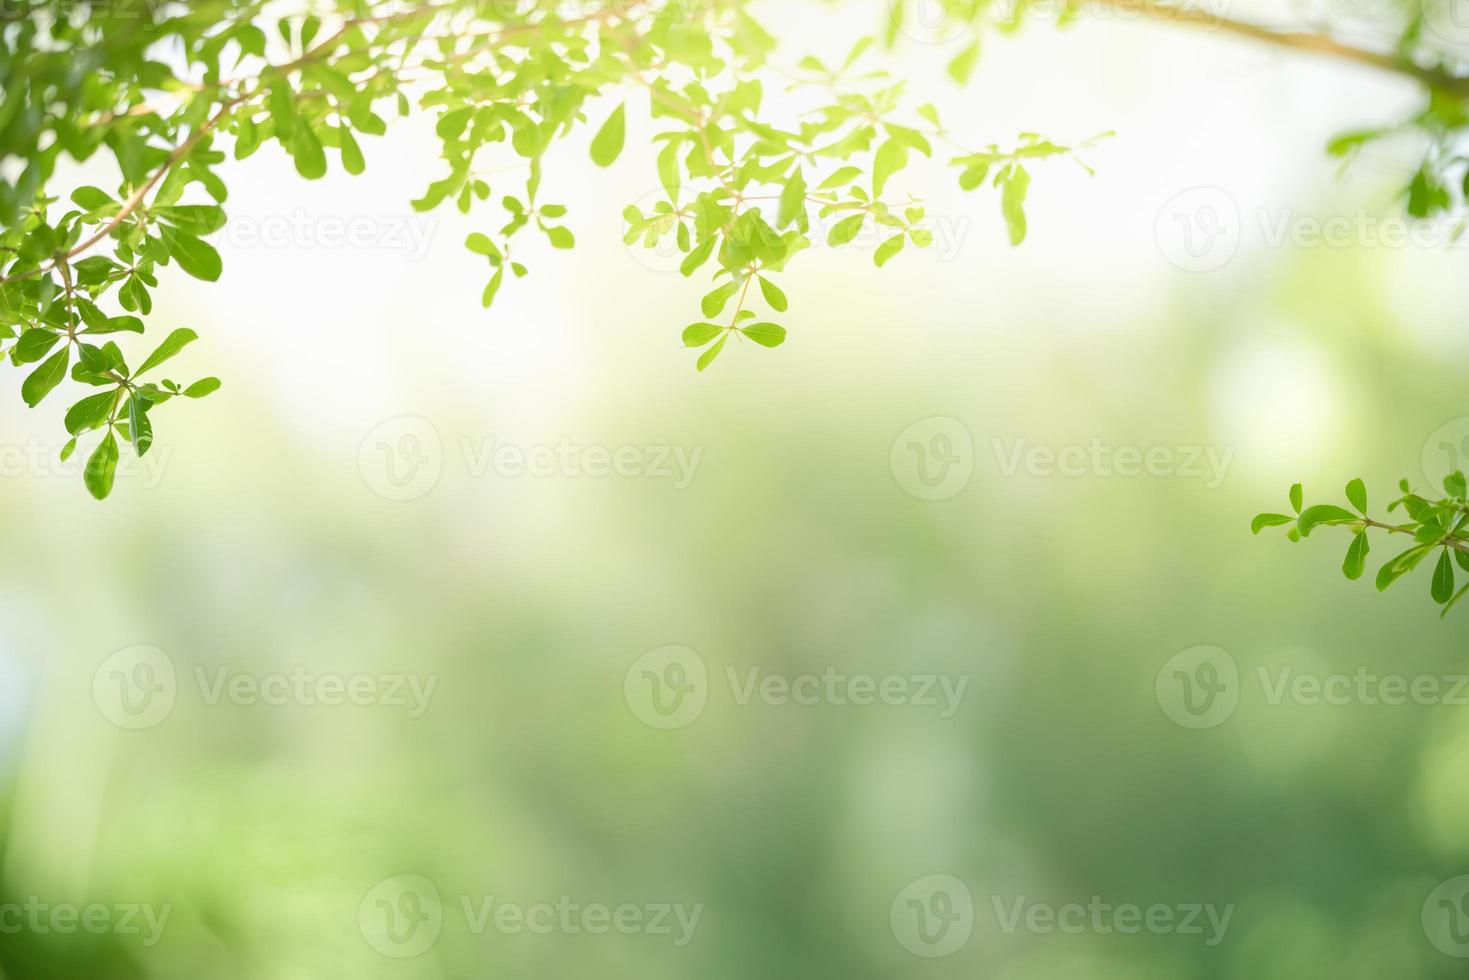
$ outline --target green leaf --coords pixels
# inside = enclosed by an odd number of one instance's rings
[[[700,245],[694,248],[681,264],[680,271],[683,276],[689,277],[711,257],[717,245],[717,239],[711,237]]]
[[[339,130],[341,143],[340,152],[344,169],[350,174],[357,175],[365,171],[365,161],[360,147],[348,126],[342,125]]]
[[[221,388],[221,380],[215,377],[207,377],[188,386],[182,393],[186,397],[197,399],[205,397]]]
[[[218,281],[222,272],[222,259],[213,246],[196,237],[180,231],[165,229],[164,236],[171,254],[185,272],[198,279],[211,282]]]
[[[1360,479],[1353,479],[1346,487],[1346,495],[1350,503],[1366,516],[1368,503],[1367,492],[1364,482]]]
[[[12,360],[18,364],[33,363],[45,357],[61,339],[62,335],[51,331],[37,328],[26,330],[11,351]]]
[[[85,398],[70,407],[65,417],[65,426],[68,432],[73,435],[99,427],[108,420],[117,398],[116,390],[99,393]]]
[[[1398,579],[1415,567],[1418,563],[1434,546],[1430,545],[1417,545],[1407,550],[1384,564],[1377,575],[1376,584],[1378,591],[1384,591]]]
[[[1296,518],[1285,515],[1270,513],[1261,513],[1254,518],[1251,524],[1252,533],[1257,535],[1265,528],[1285,525],[1295,523]]]
[[[569,250],[575,247],[575,238],[573,233],[565,227],[547,227],[542,228],[553,248],[561,250]]]
[[[470,234],[466,240],[466,247],[472,252],[497,260],[502,258],[502,254],[499,248],[484,234],[476,232]]]
[[[1465,584],[1444,607],[1441,613],[1441,618],[1446,617],[1450,610],[1462,599],[1466,592],[1469,592],[1469,583]]]
[[[1364,572],[1366,559],[1371,549],[1365,529],[1356,533],[1346,555],[1343,566],[1343,573],[1350,580],[1360,579]]]
[[[1330,525],[1360,522],[1360,518],[1343,508],[1332,505],[1315,505],[1305,510],[1298,519],[1298,526],[1302,537],[1308,536],[1313,529],[1323,524]]]
[[[97,323],[80,332],[89,335],[101,335],[122,332],[128,332],[142,334],[145,328],[142,320],[136,317],[123,315],[116,317],[104,318]]]
[[[102,211],[117,207],[119,206],[110,196],[96,187],[88,186],[82,186],[73,191],[71,197],[72,201],[89,212]]]
[[[711,323],[703,322],[689,325],[683,332],[682,339],[685,346],[690,348],[701,347],[716,338],[725,328]]]
[[[764,277],[760,275],[759,280],[762,294],[770,307],[779,313],[787,312],[789,305],[786,295],[775,284]]]
[[[1292,486],[1289,493],[1291,505],[1295,513],[1299,515],[1303,506],[1303,488],[1302,484],[1298,483]]]
[[[1024,207],[1030,181],[1029,174],[1023,167],[1014,166],[1004,182],[1002,193],[1002,210],[1007,226],[1011,245],[1018,245],[1025,239],[1027,232],[1027,223]]]
[[[197,339],[197,335],[193,330],[186,328],[181,328],[173,331],[153,353],[149,355],[136,371],[134,376],[140,376],[150,369],[163,363],[175,355],[187,345]]]
[[[885,240],[874,253],[874,263],[879,268],[884,267],[888,262],[902,251],[906,243],[906,238],[902,233]]]
[[[862,170],[854,166],[847,166],[839,169],[829,176],[816,190],[821,191],[831,190],[848,184],[862,176]]]
[[[83,475],[85,485],[94,498],[102,501],[109,495],[113,487],[119,455],[119,447],[114,433],[110,430],[88,460]]]
[[[858,214],[843,220],[834,226],[829,235],[828,244],[834,247],[844,245],[855,239],[860,232],[866,220],[866,214]]]
[[[487,309],[491,307],[503,284],[504,278],[504,267],[502,264],[495,272],[482,294],[482,306]]]
[[[129,424],[128,429],[130,439],[137,453],[141,457],[146,455],[153,442],[153,433],[151,423],[147,415],[147,403],[135,393],[128,401]]]
[[[1438,604],[1443,605],[1450,601],[1454,592],[1454,564],[1447,549],[1441,555],[1434,572],[1431,584],[1431,595]]]
[[[591,146],[591,156],[594,162],[601,167],[611,166],[621,154],[625,142],[626,118],[625,105],[620,105],[607,120],[593,139]]]
[[[322,143],[310,125],[302,123],[298,128],[294,139],[293,154],[297,171],[306,179],[313,180],[323,178],[327,171],[327,161]]]
[[[29,407],[34,407],[52,391],[65,376],[69,363],[70,351],[69,347],[65,347],[46,360],[27,377],[22,385],[22,398]]]
[[[705,351],[698,360],[697,365],[697,370],[701,372],[705,370],[719,355],[726,345],[728,338],[728,334],[727,333]]]
[[[881,146],[875,155],[873,175],[873,198],[880,198],[889,179],[907,165],[908,149],[898,142],[890,139]]]
[[[787,180],[780,196],[777,224],[778,228],[783,229],[798,221],[805,213],[806,200],[808,188],[802,170],[798,167]]]
[[[676,202],[681,188],[681,169],[679,159],[679,144],[670,142],[661,152],[658,158],[657,165],[660,181],[671,202]]]
[[[773,323],[763,322],[754,324],[741,328],[742,333],[756,343],[768,348],[774,348],[779,346],[785,341],[787,334],[785,328]]]
[[[711,319],[718,316],[724,309],[730,299],[740,288],[740,283],[736,281],[731,281],[715,289],[705,296],[701,302],[701,308],[704,316]]]
[[[980,52],[980,42],[976,39],[948,64],[948,72],[955,81],[962,85],[967,84],[971,77],[977,64]]]
[[[961,174],[959,181],[961,189],[967,191],[972,191],[981,185],[989,174],[990,163],[981,163],[966,168]]]

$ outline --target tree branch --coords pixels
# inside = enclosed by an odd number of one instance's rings
[[[1456,75],[1442,68],[1421,65],[1405,57],[1346,44],[1326,34],[1275,30],[1255,23],[1231,18],[1202,10],[1190,9],[1152,0],[1088,0],[1088,5],[1097,10],[1137,16],[1159,21],[1223,32],[1286,48],[1335,58],[1401,75],[1436,89],[1462,95],[1469,95],[1469,77]]]

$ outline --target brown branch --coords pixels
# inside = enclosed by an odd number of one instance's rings
[[[1088,6],[1100,11],[1145,17],[1156,21],[1219,31],[1286,48],[1335,58],[1405,76],[1433,88],[1461,95],[1469,95],[1469,77],[1456,75],[1442,68],[1425,66],[1398,55],[1353,46],[1321,33],[1276,30],[1259,24],[1231,18],[1199,9],[1191,9],[1152,0],[1086,0]]]

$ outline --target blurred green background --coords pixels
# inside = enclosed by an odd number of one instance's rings
[[[935,212],[965,229],[954,256],[910,256],[877,275],[866,251],[819,249],[789,275],[791,343],[777,352],[738,347],[701,377],[676,341],[702,290],[620,247],[618,214],[655,183],[649,157],[588,178],[583,146],[566,147],[547,182],[579,219],[576,253],[537,256],[533,275],[488,318],[477,310],[479,264],[459,247],[475,218],[437,215],[424,257],[389,246],[260,248],[222,241],[227,277],[217,288],[169,281],[157,322],[200,329],[178,373],[221,375],[224,391],[159,420],[160,472],[124,474],[107,504],[91,502],[76,475],[16,460],[59,447],[59,419],[0,402],[6,468],[0,483],[0,906],[141,905],[170,911],[159,937],[0,929],[0,977],[451,978],[550,976],[1286,980],[1463,976],[1461,961],[1422,922],[1431,893],[1469,868],[1469,706],[1269,703],[1257,670],[1445,677],[1465,672],[1464,616],[1443,621],[1415,578],[1384,596],[1337,573],[1347,541],[1322,532],[1300,547],[1247,526],[1300,479],[1318,501],[1362,475],[1380,506],[1400,476],[1422,485],[1436,430],[1466,414],[1466,253],[1450,247],[1269,247],[1257,217],[1392,214],[1397,160],[1369,160],[1339,180],[1319,151],[1329,134],[1412,104],[1412,90],[1354,70],[1273,56],[1234,43],[1104,22],[995,47],[968,94],[942,88],[942,63],[914,44],[898,62],[978,142],[1030,127],[1067,139],[1115,126],[1120,136],[1090,156],[1098,177],[1059,165],[1036,172],[1029,243],[1009,251],[992,197],[960,194],[935,164]],[[368,175],[304,188],[271,156],[239,165],[233,216],[415,220],[404,204],[434,173],[431,144],[409,132],[371,148]],[[953,717],[919,705],[739,703],[726,677],[765,673],[968,677]],[[437,685],[420,716],[399,705],[209,704],[195,671],[414,678]],[[701,454],[692,480],[475,472],[483,440],[520,446],[674,447]],[[1026,902],[1234,907],[1222,942],[1168,932],[1005,930],[995,909]],[[1231,456],[1224,477],[1006,474],[1015,441],[1060,451],[1096,439],[1111,447],[1206,447]],[[701,907],[690,942],[669,935],[478,929],[465,909],[495,903]],[[1240,254],[1208,274],[1176,269],[1157,219],[1177,193],[1221,186],[1240,209]],[[671,731],[646,724],[624,683],[641,656],[672,644],[695,650],[709,671],[702,714]],[[1233,715],[1203,730],[1171,721],[1157,684],[1172,656],[1204,644],[1228,651],[1240,673]],[[108,720],[108,658],[142,644],[165,652],[177,675],[172,711],[136,731]],[[950,956],[918,956],[900,923],[910,885],[935,874],[958,880],[973,900],[972,933]],[[911,494],[905,433],[934,416],[958,420],[970,441],[950,444],[973,478],[938,501]],[[434,886],[437,939],[409,957],[370,923],[385,908],[403,912],[400,875]],[[414,500],[385,500],[380,439],[440,472]],[[793,8],[782,31],[840,49],[865,26]],[[403,417],[426,420],[439,445],[402,443]]]

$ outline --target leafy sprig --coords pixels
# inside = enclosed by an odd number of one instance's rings
[[[1469,590],[1469,583],[1455,591],[1456,567],[1469,574],[1469,484],[1463,472],[1455,471],[1444,480],[1445,497],[1433,501],[1414,493],[1406,479],[1399,483],[1400,496],[1387,505],[1389,515],[1402,510],[1399,522],[1374,520],[1369,514],[1367,489],[1363,481],[1355,478],[1344,488],[1349,509],[1331,503],[1305,506],[1302,484],[1293,485],[1288,495],[1293,514],[1261,513],[1252,520],[1251,530],[1256,534],[1269,527],[1287,527],[1286,537],[1295,543],[1309,536],[1319,526],[1347,527],[1353,534],[1341,569],[1347,578],[1355,581],[1363,576],[1370,551],[1370,533],[1388,536],[1403,535],[1413,539],[1413,544],[1384,563],[1376,574],[1376,588],[1382,591],[1435,556],[1428,589],[1445,616]]]
[[[629,240],[653,244],[671,234],[683,253],[686,277],[708,266],[715,284],[701,302],[703,320],[683,332],[703,371],[737,338],[768,348],[784,343],[789,302],[777,279],[809,243],[814,219],[831,221],[828,243],[845,244],[870,227],[884,232],[873,262],[882,267],[906,248],[931,245],[921,201],[890,191],[896,176],[946,135],[932,107],[906,108],[902,84],[859,64],[874,42],[861,41],[838,68],[809,57],[799,62],[795,86],[821,94],[804,118],[772,119],[759,78],[777,45],[742,0],[608,0],[604,3],[334,0],[282,17],[268,0],[231,0],[189,5],[115,0],[59,13],[50,4],[23,5],[0,30],[0,90],[0,355],[22,371],[21,396],[34,407],[68,378],[85,386],[112,385],[112,402],[86,392],[68,410],[69,457],[78,439],[101,430],[86,485],[99,497],[110,491],[121,439],[141,454],[152,441],[148,411],[177,394],[201,396],[219,385],[211,380],[188,386],[136,384],[117,341],[93,342],[93,335],[141,333],[153,310],[153,292],[170,268],[211,283],[223,274],[223,259],[207,239],[226,225],[227,165],[276,144],[306,180],[321,179],[335,164],[351,175],[365,170],[364,138],[385,135],[389,118],[427,110],[442,144],[443,170],[412,203],[420,211],[451,205],[465,213],[499,209],[465,244],[489,266],[481,302],[490,308],[509,278],[529,275],[527,237],[559,250],[576,245],[566,206],[545,200],[542,163],[552,146],[589,123],[591,163],[610,167],[622,154],[638,92],[646,93],[659,133],[658,179],[668,197],[649,214],[628,210]],[[54,188],[60,162],[110,155],[118,177],[115,187]],[[1024,221],[1020,176],[1011,168],[1003,206],[1012,231]]]

